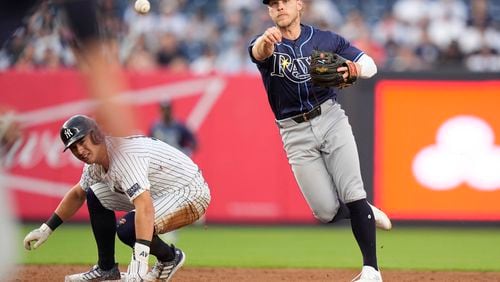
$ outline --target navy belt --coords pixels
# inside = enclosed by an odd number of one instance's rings
[[[301,123],[312,119],[320,115],[321,115],[321,106],[316,106],[311,110],[305,113],[304,113],[291,117],[291,119],[298,123]]]

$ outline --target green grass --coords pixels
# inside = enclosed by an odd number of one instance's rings
[[[187,253],[187,266],[234,267],[254,267],[293,268],[297,267],[314,268],[358,268],[361,263],[360,253],[349,228],[343,226],[329,227],[224,226],[212,226],[205,227],[187,227],[179,231],[177,245]],[[500,228],[435,228],[397,227],[389,232],[378,231],[377,235],[379,264],[386,269],[466,270],[500,271]],[[96,262],[96,249],[89,225],[75,225],[65,224],[53,233],[47,242],[35,251],[23,251],[19,263],[34,264],[92,264]],[[116,256],[119,263],[126,265],[130,259],[130,249],[117,240]],[[23,227],[21,237],[36,226],[29,225]],[[22,238],[18,244],[22,246]]]

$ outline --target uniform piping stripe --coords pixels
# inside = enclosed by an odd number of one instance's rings
[[[366,53],[362,52],[358,54],[353,61],[356,62],[358,61],[361,56],[365,54]]]
[[[305,26],[310,28],[310,34],[308,38],[300,45],[299,49],[301,53],[301,57],[303,57],[302,47],[308,42],[311,40],[313,35],[314,31],[312,27],[313,26]],[[307,97],[307,101],[308,103],[311,107],[312,108],[313,106],[310,101],[309,98],[309,88],[306,86],[307,82],[305,82],[301,83],[305,85],[304,89],[305,88],[306,89]],[[300,83],[299,85],[299,91],[300,89]],[[302,111],[302,108],[301,109]]]

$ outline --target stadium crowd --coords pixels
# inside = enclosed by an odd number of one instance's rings
[[[397,72],[439,70],[446,69],[479,72],[500,72],[500,0],[305,0],[307,10],[302,22],[337,31],[374,58],[380,70]],[[110,42],[108,51],[119,56],[124,68],[135,71],[147,71],[166,67],[174,71],[191,71],[198,74],[214,73],[257,72],[247,53],[247,45],[253,37],[272,25],[260,0],[151,0],[152,10],[146,16],[135,13],[131,0],[99,0],[100,19],[99,26],[103,37]],[[44,1],[32,15],[27,17],[25,26],[18,29],[11,39],[0,51],[0,70],[13,68],[18,70],[68,68],[75,67],[75,59],[71,48],[72,36],[62,14],[56,6]]]

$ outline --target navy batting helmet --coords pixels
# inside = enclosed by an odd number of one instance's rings
[[[84,115],[75,115],[68,119],[63,125],[60,130],[60,136],[63,142],[65,147],[64,151],[66,151],[71,145],[85,137],[86,135],[91,134],[92,140],[95,143],[99,143],[103,140],[103,136],[96,122],[92,119]]]

